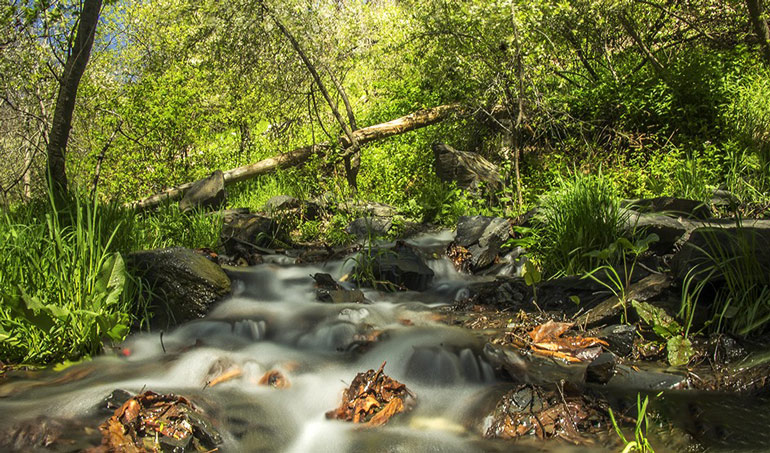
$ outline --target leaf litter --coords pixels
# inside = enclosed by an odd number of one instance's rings
[[[490,421],[484,434],[485,438],[517,439],[526,436],[534,436],[541,440],[558,438],[577,445],[588,445],[593,442],[587,435],[605,431],[608,423],[607,411],[600,402],[592,400],[580,393],[566,394],[566,389],[560,386],[555,389],[547,390],[543,387],[527,384],[512,390],[502,396],[490,417]]]
[[[530,347],[534,353],[562,359],[568,362],[575,363],[590,361],[596,358],[602,352],[602,346],[608,346],[608,343],[598,338],[575,336],[562,336],[575,324],[564,322],[557,322],[550,320],[532,329],[528,334],[531,340]]]
[[[99,427],[103,437],[101,445],[88,450],[88,453],[96,453],[117,452],[138,453],[167,451],[182,452],[203,452],[216,451],[218,445],[222,443],[221,437],[208,420],[193,404],[184,397],[171,394],[158,394],[149,390],[130,399],[117,409],[112,416]]]
[[[344,390],[340,407],[326,413],[326,418],[348,421],[370,427],[385,425],[394,415],[411,410],[416,397],[407,389],[406,385],[395,380],[382,372],[387,362],[383,362],[377,371],[371,369],[365,372],[357,374],[348,388]]]

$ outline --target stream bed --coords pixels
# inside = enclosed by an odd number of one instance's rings
[[[233,294],[216,306],[205,318],[181,325],[170,332],[135,333],[116,351],[60,371],[16,372],[0,386],[0,425],[4,450],[30,451],[30,445],[42,445],[40,451],[77,451],[100,444],[101,434],[96,428],[115,411],[107,403],[111,395],[120,406],[127,397],[148,390],[185,396],[208,417],[221,438],[219,451],[270,452],[426,452],[527,451],[580,452],[622,451],[623,444],[605,417],[596,421],[593,432],[578,442],[527,435],[515,440],[486,438],[500,397],[527,384],[575,386],[605,407],[635,415],[637,395],[650,396],[650,411],[659,415],[650,422],[648,437],[656,452],[679,451],[768,451],[770,447],[770,401],[760,397],[689,390],[680,385],[682,372],[645,364],[625,364],[631,374],[640,369],[642,377],[612,380],[606,385],[581,385],[586,365],[568,365],[554,359],[531,360],[529,356],[508,358],[519,365],[520,374],[502,372],[494,357],[502,353],[490,345],[481,333],[446,323],[443,315],[470,283],[483,278],[457,272],[451,262],[434,254],[451,240],[451,234],[434,234],[409,241],[424,252],[436,277],[427,292],[386,292],[363,290],[370,304],[334,304],[318,302],[312,274],[329,273],[338,281],[351,271],[353,260],[299,265],[286,256],[268,256],[260,266],[227,269],[233,281]],[[325,414],[339,405],[342,393],[358,373],[378,368],[385,362],[384,373],[405,384],[417,399],[412,411],[396,415],[386,426],[371,428],[326,418]],[[261,377],[275,370],[288,382],[287,388],[259,385]],[[238,369],[237,376],[217,383],[214,379],[230,369]],[[633,438],[633,426],[624,433]]]

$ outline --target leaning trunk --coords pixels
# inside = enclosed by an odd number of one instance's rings
[[[755,33],[759,41],[761,53],[763,58],[767,64],[770,64],[770,29],[763,15],[763,9],[762,0],[746,0],[750,20]]]
[[[451,104],[436,107],[431,109],[421,110],[394,120],[356,130],[352,134],[357,143],[362,144],[400,134],[437,123],[449,117],[454,114],[463,112],[463,108],[458,104]],[[249,179],[259,175],[269,173],[280,168],[285,168],[300,164],[310,159],[312,155],[324,152],[330,148],[329,143],[301,148],[251,164],[224,172],[225,183],[233,183]],[[195,182],[190,182],[166,190],[150,197],[128,204],[128,206],[138,209],[151,209],[165,202],[181,198],[184,194]],[[343,135],[339,140],[345,145],[347,137]],[[354,147],[349,147],[348,152],[352,151]]]
[[[71,127],[73,113],[79,84],[89,59],[102,4],[102,0],[84,0],[73,47],[66,60],[60,82],[47,149],[48,173],[49,183],[53,194],[56,199],[61,199],[67,190],[66,161],[65,153]]]

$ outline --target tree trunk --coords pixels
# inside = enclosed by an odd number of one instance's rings
[[[420,110],[391,121],[363,128],[354,132],[353,136],[357,141],[361,145],[377,140],[392,136],[437,123],[444,120],[454,114],[462,113],[464,110],[460,104],[448,104],[429,109]],[[344,146],[349,146],[348,138],[344,136],[340,138]]]
[[[746,0],[746,4],[749,12],[749,17],[759,42],[762,56],[766,63],[770,65],[770,29],[763,15],[764,11],[762,3],[762,0]]]
[[[458,104],[452,104],[419,111],[391,121],[359,129],[353,133],[358,143],[362,144],[400,134],[434,124],[448,118],[451,114],[463,112],[462,107]],[[330,144],[319,144],[298,149],[248,165],[224,172],[225,183],[233,183],[249,179],[259,175],[268,173],[279,168],[285,168],[300,164],[306,161],[315,153],[324,152],[330,148]],[[190,182],[169,189],[147,198],[127,204],[127,206],[139,209],[147,209],[156,207],[166,201],[170,201],[181,198],[186,190],[190,188],[195,182]],[[339,139],[344,142],[344,136]]]
[[[61,200],[67,191],[66,160],[65,156],[79,84],[90,56],[103,0],[84,0],[81,12],[72,50],[66,60],[60,82],[47,149],[48,173],[50,187],[56,200]]]
[[[663,65],[648,46],[646,45],[636,29],[634,25],[628,17],[625,12],[621,12],[619,18],[622,26],[631,37],[633,41],[637,44],[648,61],[649,61],[658,77],[665,78],[666,73]]]
[[[276,25],[287,38],[307,68],[325,99],[337,121],[348,139],[348,146],[353,150],[344,153],[347,180],[354,192],[357,187],[356,178],[358,170],[357,162],[352,162],[351,156],[356,154],[359,149],[359,145],[351,127],[355,128],[354,124],[349,125],[345,122],[331,97],[314,65],[305,53],[297,40],[279,20],[268,9],[268,13]],[[352,110],[345,94],[338,85],[338,90],[345,101],[349,116],[352,118]],[[350,164],[356,164],[355,171]]]

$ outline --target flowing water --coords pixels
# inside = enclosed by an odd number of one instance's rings
[[[116,389],[135,394],[143,390],[184,395],[208,415],[223,438],[222,451],[349,452],[368,451],[397,452],[544,451],[618,451],[613,433],[586,448],[532,439],[517,442],[485,441],[481,435],[498,398],[516,384],[497,379],[493,369],[483,356],[484,340],[468,330],[435,322],[435,308],[461,297],[472,277],[457,273],[446,259],[428,260],[437,277],[427,292],[386,293],[365,291],[372,304],[325,304],[316,301],[311,273],[328,272],[338,279],[350,271],[353,262],[333,262],[322,265],[296,265],[288,258],[275,255],[256,267],[231,270],[234,292],[205,318],[185,324],[161,336],[157,333],[133,334],[123,346],[124,354],[105,355],[61,372],[35,373],[33,379],[16,378],[0,387],[0,425],[7,427],[27,421],[30,426],[51,425],[72,443],[56,442],[52,450],[71,451],[99,443],[100,433],[93,429],[110,415],[103,401]],[[388,425],[375,429],[362,429],[349,423],[327,420],[323,414],[339,405],[342,392],[357,373],[378,367],[386,361],[385,373],[407,385],[419,402],[411,413],[395,417]],[[256,384],[268,370],[278,370],[290,380],[290,388],[278,389]],[[415,240],[413,244],[426,250],[441,249],[452,237],[444,233]],[[205,385],[216,372],[235,366],[242,370],[242,376],[214,386]],[[671,410],[677,415],[694,400],[684,396]],[[14,434],[32,436],[33,427]],[[715,442],[715,450],[730,449]],[[716,408],[727,399],[714,399]],[[379,333],[376,343],[366,340]],[[759,425],[768,420],[760,416]],[[692,423],[688,416],[682,424]]]

